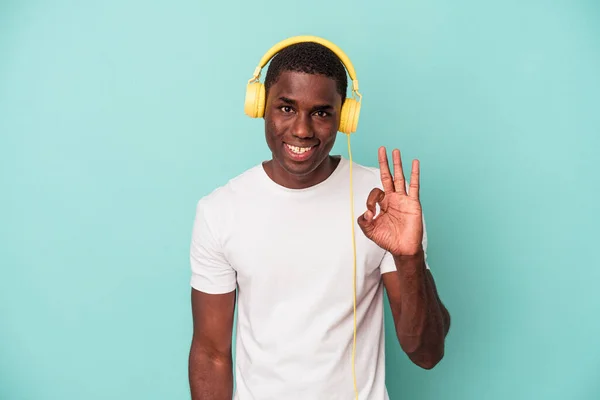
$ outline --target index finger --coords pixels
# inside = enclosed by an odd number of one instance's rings
[[[389,193],[394,192],[394,184],[392,176],[389,167],[386,150],[385,146],[381,146],[378,151],[378,155],[380,174],[383,187],[385,193]]]

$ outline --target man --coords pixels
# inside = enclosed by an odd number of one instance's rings
[[[379,169],[354,164],[352,174],[357,220],[349,221],[349,160],[330,154],[336,138],[347,87],[346,70],[338,57],[327,47],[307,41],[284,48],[272,60],[266,76],[265,135],[272,157],[239,175],[198,201],[191,246],[193,336],[189,358],[189,380],[193,400],[257,399],[348,400],[357,397],[366,400],[388,400],[385,384],[383,309],[383,288],[387,291],[399,344],[416,365],[430,370],[443,358],[445,337],[449,328],[449,314],[439,299],[426,259],[426,235],[419,198],[419,162],[413,161],[410,185],[405,184],[399,150],[392,151],[394,175],[389,170],[386,149],[379,149]],[[351,221],[361,228],[356,230],[356,345],[354,349],[353,260]],[[238,312],[236,339],[236,389],[233,382],[232,341],[236,288]]]

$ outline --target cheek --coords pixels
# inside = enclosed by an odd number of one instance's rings
[[[268,136],[274,139],[283,137],[289,129],[289,122],[284,118],[273,118],[270,116],[265,118],[265,128]]]
[[[271,120],[272,119],[265,118],[265,137],[268,144],[272,151],[273,149],[274,151],[275,141],[276,143],[276,138],[280,136],[281,129],[279,129],[275,121]]]
[[[338,130],[339,125],[337,121],[326,121],[328,122],[323,122],[315,125],[315,130],[322,141],[329,142],[335,140]]]

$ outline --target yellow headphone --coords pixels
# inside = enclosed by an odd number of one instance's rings
[[[259,80],[261,70],[274,55],[284,48],[296,43],[307,42],[313,42],[323,45],[333,51],[344,65],[352,81],[352,94],[359,98],[346,98],[342,107],[338,131],[347,134],[350,170],[350,193],[351,225],[353,249],[353,281],[354,303],[354,333],[352,359],[352,369],[355,395],[358,400],[358,394],[355,366],[357,326],[356,301],[356,252],[355,227],[352,174],[352,156],[350,144],[350,134],[356,132],[359,116],[362,96],[358,91],[358,82],[353,65],[345,53],[337,46],[331,42],[317,36],[296,36],[281,41],[272,47],[261,59],[254,72],[253,76],[248,82],[246,92],[244,110],[247,115],[253,118],[260,118],[264,117],[265,101],[265,87]]]
[[[334,52],[344,65],[352,81],[352,94],[357,96],[358,100],[355,98],[346,98],[341,111],[339,131],[346,134],[350,134],[356,131],[358,122],[362,97],[358,91],[358,82],[354,68],[351,62],[344,52],[337,46],[331,42],[320,37],[304,35],[292,37],[281,41],[273,46],[261,59],[254,72],[253,76],[248,82],[246,92],[244,110],[246,114],[252,118],[262,118],[264,115],[265,104],[266,98],[264,85],[258,81],[262,69],[269,61],[273,57],[282,49],[291,45],[303,42],[314,42],[325,46]]]

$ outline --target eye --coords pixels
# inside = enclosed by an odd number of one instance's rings
[[[320,110],[316,112],[316,115],[320,117],[324,117],[322,118],[329,116],[329,113],[325,111],[321,110]]]
[[[287,105],[283,105],[285,106],[281,106],[280,109],[282,111],[285,113],[289,113],[292,112],[292,107]]]

